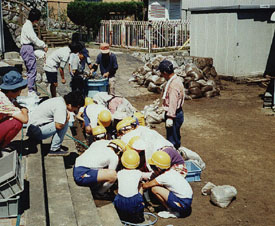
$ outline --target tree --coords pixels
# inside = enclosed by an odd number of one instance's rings
[[[77,25],[85,26],[89,37],[90,29],[92,29],[93,34],[94,38],[96,36],[100,27],[100,20],[106,20],[110,19],[110,12],[117,13],[123,13],[127,15],[135,15],[135,20],[142,20],[143,16],[143,9],[144,5],[143,2],[120,2],[116,3],[94,2],[89,2],[78,0],[69,3],[67,7],[67,14],[71,21]]]

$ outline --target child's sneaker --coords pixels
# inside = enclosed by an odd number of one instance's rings
[[[176,218],[180,217],[180,214],[178,212],[166,211],[160,211],[162,212],[158,212],[158,216],[162,218]]]
[[[61,150],[63,149],[59,149],[55,151],[50,150],[48,154],[48,156],[66,156],[70,155],[70,152],[69,151]]]

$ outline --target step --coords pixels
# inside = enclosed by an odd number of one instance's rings
[[[65,46],[69,44],[68,42],[53,42],[55,43],[51,42],[46,42],[47,45],[52,47],[59,46]]]
[[[73,226],[77,226],[76,216],[75,215],[69,187],[66,172],[65,170],[63,157],[54,157],[44,156],[45,168],[46,176],[47,194],[49,214],[49,219],[50,225],[60,225]],[[49,150],[51,142],[51,138],[47,138],[49,139],[43,140],[42,152],[47,153]]]
[[[102,220],[104,226],[111,226],[109,225],[118,226],[124,225],[121,222],[115,209],[113,203],[112,203],[105,205],[99,208],[98,207],[98,212],[100,217]]]
[[[71,194],[72,201],[74,206],[75,214],[77,221],[79,226],[84,226],[91,225],[91,221],[93,226],[103,226],[102,222],[98,214],[90,189],[87,187],[82,187],[75,184],[73,177],[73,170],[71,167],[70,169],[66,169],[67,176],[68,178],[68,182]]]
[[[41,145],[37,145],[38,152],[37,153],[26,156],[26,180],[29,184],[25,188],[29,187],[29,208],[25,211],[26,225],[31,226],[43,226],[47,225],[47,221],[46,204],[44,196],[44,191],[45,192],[43,184],[43,173],[44,175],[43,166],[43,159],[41,153]]]
[[[59,37],[52,37],[50,38],[43,38],[44,41],[57,42],[62,42],[60,41],[65,42],[67,41]]]

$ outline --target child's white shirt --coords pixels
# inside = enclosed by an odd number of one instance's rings
[[[100,140],[92,143],[91,145],[83,154],[76,158],[75,167],[79,167],[80,166],[89,168],[94,169],[101,169],[106,167],[109,169],[111,169],[115,170],[118,164],[118,157],[115,153],[112,148],[108,147],[107,147],[110,142],[110,140]]]
[[[142,172],[139,170],[134,169],[130,170],[128,169],[122,169],[124,170],[120,170],[117,174],[118,182],[118,192],[121,196],[126,197],[131,197],[137,194],[138,194],[138,190],[139,182],[141,181],[142,177]]]
[[[69,47],[64,47],[57,49],[53,52],[52,51],[51,55],[47,56],[46,61],[46,62],[43,69],[46,71],[51,72],[57,72],[58,68],[64,68],[68,61],[70,56],[71,51]]]
[[[172,169],[171,169],[156,177],[156,181],[161,185],[168,189],[170,191],[174,193],[177,197],[182,198],[192,198],[193,192],[191,187],[187,180],[179,173],[176,171]]]
[[[87,116],[90,120],[90,126],[93,128],[97,126],[98,118],[98,116],[102,110],[106,110],[109,111],[105,106],[98,104],[91,104],[86,107],[86,114]]]

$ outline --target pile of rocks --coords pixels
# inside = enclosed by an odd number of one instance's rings
[[[47,5],[47,0],[24,0],[24,2],[29,8],[34,9],[32,8],[37,8],[38,10],[43,11],[43,9],[46,9]]]
[[[153,57],[147,54],[141,57],[147,61],[144,66],[137,68],[133,73],[133,77],[129,80],[136,82],[138,85],[147,87],[148,90],[152,92],[161,93],[165,86],[166,82],[164,78],[160,77],[160,72],[156,70],[160,62],[165,59],[170,60],[173,64],[174,68],[174,72],[181,78],[185,88],[186,99],[193,99],[203,97],[213,97],[220,94],[220,89],[221,85],[219,77],[213,65],[213,58],[194,57],[178,55],[170,56],[157,55]]]

